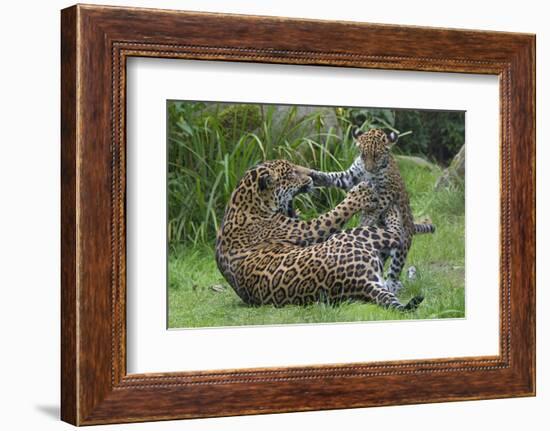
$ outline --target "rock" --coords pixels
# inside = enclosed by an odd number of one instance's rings
[[[226,290],[226,286],[225,286],[221,284],[213,284],[215,285],[211,285],[210,288],[213,291],[219,293],[223,292]]]
[[[459,152],[455,156],[452,161],[450,165],[437,180],[435,185],[435,189],[439,190],[465,181],[465,145],[463,145]]]
[[[429,215],[425,215],[418,219],[415,219],[414,222],[416,224],[433,224],[432,219]]]
[[[419,167],[426,168],[431,170],[436,169],[436,166],[430,162],[420,157],[414,156],[398,155],[393,156],[399,161],[403,161],[414,164],[415,165]]]

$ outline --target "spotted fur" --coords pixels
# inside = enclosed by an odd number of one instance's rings
[[[314,171],[312,177],[316,186],[330,186],[342,188],[348,190],[362,181],[369,180],[373,182],[379,197],[379,208],[375,211],[362,214],[362,225],[371,226],[383,226],[385,213],[394,205],[398,207],[401,215],[403,235],[399,247],[390,253],[391,263],[387,276],[389,289],[393,291],[399,290],[402,286],[399,280],[412,240],[413,235],[419,233],[434,233],[435,227],[431,224],[415,224],[410,206],[408,194],[395,159],[391,154],[391,148],[397,140],[397,136],[393,132],[388,135],[381,129],[372,129],[367,132],[354,134],[360,154],[346,171],[329,173]]]
[[[383,268],[381,255],[398,246],[402,235],[399,209],[395,206],[385,213],[385,228],[370,226],[342,230],[346,222],[356,213],[362,210],[368,213],[378,208],[378,196],[372,185],[363,181],[349,191],[344,200],[332,210],[312,220],[302,221],[290,214],[291,202],[298,193],[309,192],[313,186],[311,171],[282,160],[263,163],[248,170],[240,181],[229,200],[217,238],[216,257],[218,268],[241,299],[249,305],[271,304],[277,306],[292,304],[302,305],[319,301],[335,303],[346,300],[361,300],[404,311],[415,310],[424,298],[417,296],[404,306],[386,287],[382,274]]]

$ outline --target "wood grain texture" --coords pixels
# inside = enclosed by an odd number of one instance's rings
[[[75,6],[62,12],[62,419],[75,425],[91,424],[401,404],[533,395],[535,390],[535,186],[534,100],[535,40],[533,35],[350,23],[93,6]],[[126,375],[125,322],[126,272],[125,249],[126,59],[131,56],[155,57],[391,69],[494,74],[500,76],[501,134],[501,207],[500,354],[496,357],[443,358],[430,360],[279,368]]]
[[[61,253],[62,257],[61,276],[61,312],[62,316],[61,337],[61,417],[66,421],[76,424],[78,406],[77,383],[78,366],[77,361],[77,303],[76,290],[77,286],[76,275],[77,271],[76,264],[76,214],[77,210],[76,201],[76,89],[76,65],[77,61],[76,38],[77,31],[76,20],[76,9],[72,8],[62,14],[61,27],[61,181]]]

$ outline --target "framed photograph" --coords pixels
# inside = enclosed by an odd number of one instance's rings
[[[535,35],[81,5],[62,10],[61,42],[62,56],[62,350],[61,417],[66,422],[82,425],[528,396],[535,395]]]

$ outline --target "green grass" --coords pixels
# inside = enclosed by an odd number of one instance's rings
[[[172,246],[169,255],[169,327],[176,328],[305,323],[416,319],[456,318],[465,316],[464,283],[464,263],[465,249],[464,226],[464,189],[434,191],[433,186],[441,171],[436,166],[432,169],[401,161],[400,168],[408,188],[415,218],[429,217],[437,228],[435,235],[419,235],[415,237],[402,277],[405,287],[399,296],[405,301],[418,294],[424,295],[425,300],[414,313],[401,313],[366,303],[345,303],[335,306],[316,304],[304,307],[292,306],[277,308],[271,306],[249,307],[242,303],[217,269],[214,257],[213,241],[184,241]],[[324,194],[312,199],[301,199],[305,216],[312,214],[318,199],[324,199]],[[417,280],[409,281],[406,277],[406,269],[413,264],[417,270]]]

